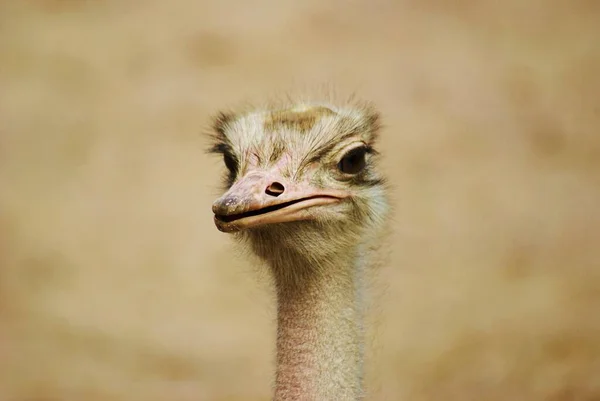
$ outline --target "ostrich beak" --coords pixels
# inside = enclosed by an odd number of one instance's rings
[[[318,189],[306,182],[296,183],[269,172],[250,172],[239,180],[222,196],[213,203],[214,221],[219,230],[225,232],[232,232],[268,224],[315,219],[315,215],[311,208],[338,203],[349,196],[345,191]]]

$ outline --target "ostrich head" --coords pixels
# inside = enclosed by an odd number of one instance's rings
[[[313,264],[352,252],[360,245],[367,242],[384,220],[386,208],[384,181],[376,169],[377,155],[375,147],[379,126],[379,115],[370,105],[333,106],[328,104],[300,103],[285,107],[249,111],[242,113],[221,113],[214,119],[212,152],[222,155],[227,171],[225,179],[225,193],[213,203],[214,221],[220,231],[233,233],[241,240],[247,242],[258,256],[272,264],[282,261],[309,260]]]

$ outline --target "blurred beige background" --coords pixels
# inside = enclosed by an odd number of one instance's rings
[[[556,400],[600,400],[600,22],[600,3],[588,0],[426,1],[165,1],[3,0],[0,7],[0,401],[99,400],[269,400],[272,373],[275,312],[272,293],[264,273],[233,248],[230,238],[214,229],[210,206],[218,191],[221,160],[203,154],[206,141],[202,134],[211,113],[246,100],[261,100],[281,90],[331,84],[377,103],[386,123],[381,146],[394,192],[395,221],[389,260],[373,279],[368,368],[369,400]]]

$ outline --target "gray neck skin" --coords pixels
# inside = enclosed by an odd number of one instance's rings
[[[278,311],[277,320],[277,368],[275,390],[275,401],[302,400],[321,401],[356,400],[362,398],[363,335],[361,302],[362,266],[357,266],[353,257],[346,255],[338,258],[329,258],[327,262],[310,264],[309,262],[295,260],[293,266],[272,266],[277,290]]]

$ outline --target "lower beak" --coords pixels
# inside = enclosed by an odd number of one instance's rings
[[[255,174],[246,175],[238,181],[220,198],[213,203],[214,221],[219,230],[225,232],[232,232],[270,224],[315,219],[314,207],[329,205],[341,202],[348,195],[341,191],[327,191],[314,188],[308,184],[286,183],[281,179],[268,174]],[[277,194],[268,190],[273,183],[277,184]]]

